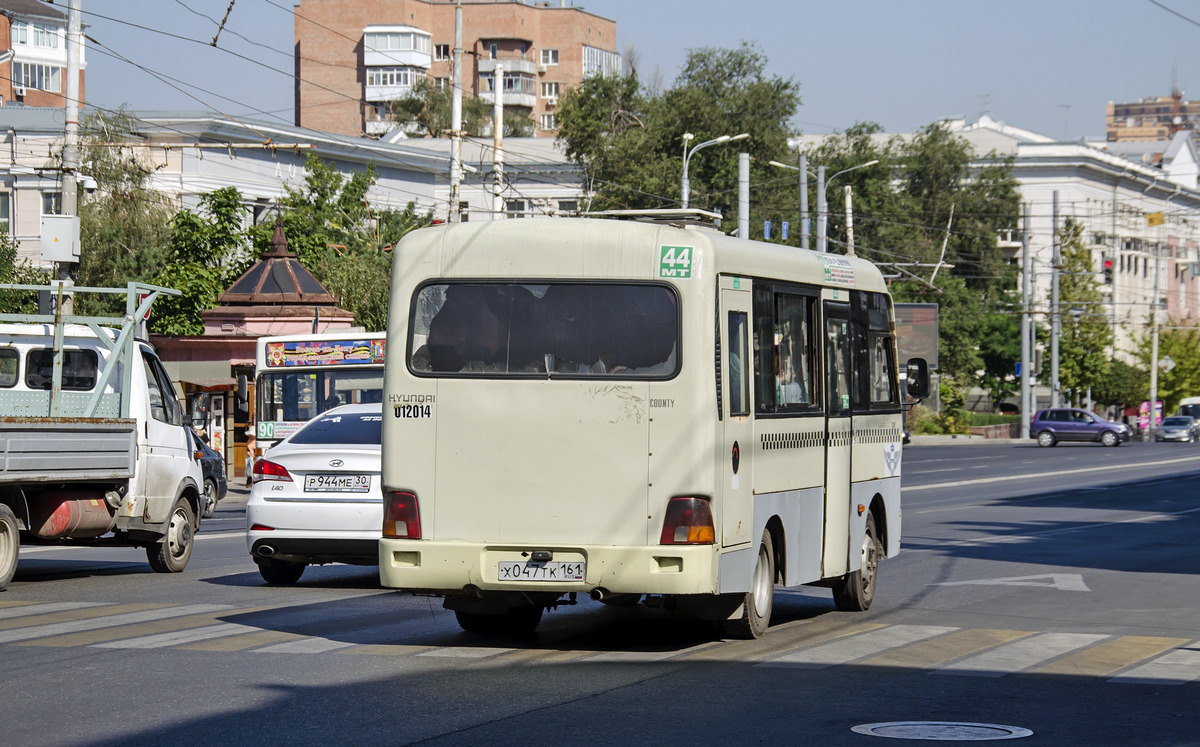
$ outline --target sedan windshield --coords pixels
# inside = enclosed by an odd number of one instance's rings
[[[1194,422],[1191,418],[1179,417],[1168,417],[1162,421],[1162,426],[1190,426]]]
[[[288,442],[294,444],[381,444],[382,415],[378,413],[361,413],[332,413],[317,418],[289,437]]]

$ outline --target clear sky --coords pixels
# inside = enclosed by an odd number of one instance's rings
[[[731,47],[754,41],[769,60],[769,73],[797,80],[803,101],[793,125],[807,134],[826,134],[864,120],[878,122],[891,132],[909,131],[947,116],[974,118],[986,110],[997,119],[1057,138],[1104,137],[1105,103],[1170,94],[1173,68],[1184,94],[1200,100],[1200,0],[790,0],[597,0],[568,2],[618,22],[618,52],[636,49],[641,77],[671,85],[689,49],[708,46]],[[291,0],[236,0],[215,48],[211,43],[230,0],[81,0],[86,33],[95,40],[87,49],[87,103],[104,108],[215,110],[227,114],[292,120],[293,25]]]

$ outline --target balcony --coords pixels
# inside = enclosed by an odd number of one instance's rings
[[[480,73],[489,73],[494,72],[495,68],[498,63],[502,65],[505,73],[523,73],[529,75],[536,75],[538,72],[538,65],[534,61],[519,59],[505,59],[480,59],[478,62],[478,68]]]
[[[505,107],[511,106],[531,108],[535,108],[537,101],[536,95],[511,91],[505,91],[502,101]],[[479,97],[484,101],[490,103],[494,103],[495,99],[492,91],[479,92]]]

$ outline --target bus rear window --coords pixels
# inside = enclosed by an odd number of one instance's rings
[[[679,366],[677,297],[671,287],[649,284],[585,283],[558,282],[541,284],[493,283],[448,283],[424,285],[417,291],[413,307],[409,366],[415,373],[432,375],[459,374],[489,376],[514,376],[668,378],[676,374]]]

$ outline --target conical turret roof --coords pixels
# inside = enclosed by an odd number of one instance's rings
[[[225,291],[217,299],[221,304],[274,305],[336,306],[338,299],[313,276],[301,263],[296,255],[290,252],[281,222],[277,221],[269,250]]]

